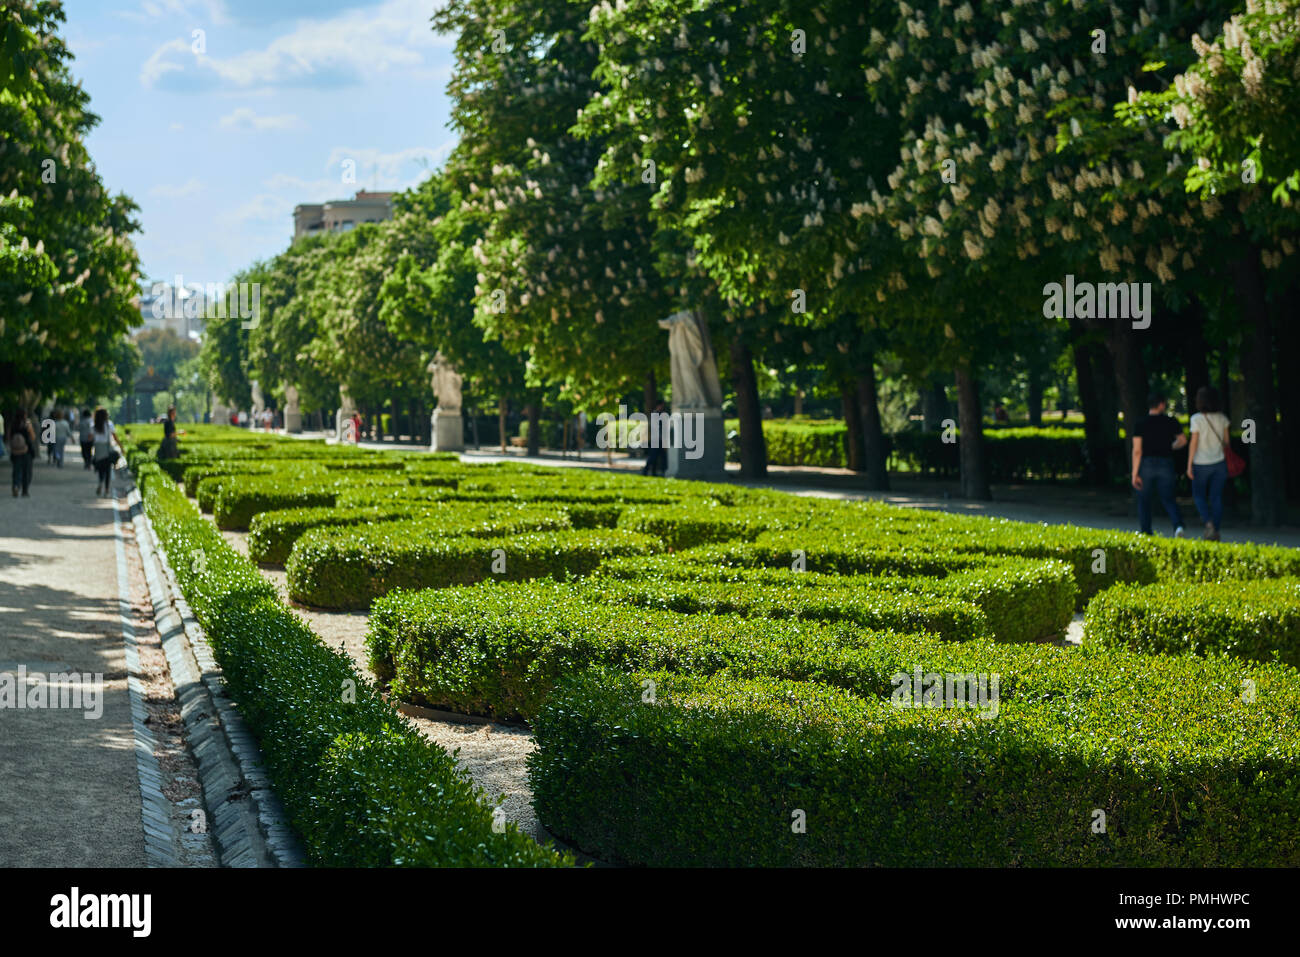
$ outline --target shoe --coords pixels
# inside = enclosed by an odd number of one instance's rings
[[[1175,530],[1174,537],[1180,539],[1185,537],[1185,528],[1182,526],[1178,526]]]
[[[22,493],[22,497],[30,497],[29,492],[25,490]]]
[[[1215,539],[1216,532],[1212,522],[1205,522],[1203,537],[1206,540],[1211,541]]]
[[[1214,528],[1212,535],[1211,540],[1216,542],[1222,540],[1218,528]]]

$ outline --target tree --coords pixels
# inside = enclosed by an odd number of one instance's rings
[[[99,120],[88,108],[90,99],[68,73],[69,52],[57,29],[65,17],[58,3],[7,4],[0,27],[0,73],[6,81],[0,95],[0,295],[0,404],[55,395],[90,396],[118,390],[116,343],[139,317],[135,307],[137,260],[129,235],[138,228],[132,217],[137,208],[126,196],[109,196],[91,162],[83,139]]]
[[[449,89],[454,101],[453,122],[462,137],[445,170],[449,185],[459,196],[460,208],[481,230],[468,248],[475,261],[474,321],[510,355],[526,354],[529,388],[556,385],[577,406],[591,408],[615,402],[629,387],[666,367],[667,349],[653,343],[657,320],[668,313],[674,300],[657,273],[652,243],[655,233],[641,195],[627,188],[592,184],[601,145],[570,133],[576,113],[597,93],[595,45],[582,39],[586,15],[579,5],[544,2],[506,3],[502,0],[454,0],[433,17],[436,29],[456,33],[456,66]]]

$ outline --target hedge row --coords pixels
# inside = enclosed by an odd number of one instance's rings
[[[459,772],[453,757],[418,734],[377,694],[343,654],[327,649],[311,630],[276,600],[274,590],[189,504],[159,468],[142,464],[145,508],[178,577],[180,587],[211,642],[231,693],[262,748],[266,769],[313,864],[332,866],[560,866],[572,861],[538,845],[510,824],[498,833],[480,792]],[[203,564],[188,559],[197,549],[205,554]],[[355,688],[355,701],[343,692]]]
[[[1087,607],[1084,632],[1088,640],[1155,653],[1212,655],[1225,654],[1257,661],[1278,660],[1300,668],[1300,581],[1292,579],[1197,584],[1193,587],[1180,584],[1112,588],[1093,599]]]
[[[888,674],[877,665],[892,647],[931,651],[945,643],[937,636],[865,630],[852,622],[829,623],[719,615],[685,615],[600,601],[562,582],[535,581],[515,583],[485,583],[475,587],[393,592],[372,605],[367,638],[371,666],[380,679],[390,679],[393,695],[467,713],[531,719],[560,677],[594,665],[710,673],[727,668],[740,673],[821,679],[878,692],[888,688]]]
[[[886,604],[874,622],[877,627],[905,627],[914,602],[935,602],[932,612],[940,614],[953,603],[978,607],[988,625],[967,630],[913,617],[920,628],[957,640],[988,634],[1000,641],[1027,641],[1060,636],[1071,619],[1077,593],[1071,568],[1063,562],[1009,558],[988,560],[965,570],[955,570],[939,576],[871,576],[829,575],[770,568],[740,568],[680,561],[679,556],[651,556],[643,558],[609,560],[598,571],[598,575],[623,580],[607,594],[635,604],[684,611],[693,609],[827,620],[842,618],[868,624],[858,607]],[[897,621],[885,621],[884,615],[898,615]],[[888,602],[904,603],[890,609]]]
[[[983,661],[973,661],[968,642],[960,662],[907,654],[886,665],[902,675],[1002,675],[997,710],[896,706],[888,696],[777,675],[586,672],[562,679],[532,719],[538,747],[528,762],[538,816],[549,831],[608,862],[657,866],[1295,866],[1300,863],[1300,835],[1290,825],[1300,790],[1300,678],[1285,666],[1037,647],[1038,660],[1006,659],[1008,645],[990,645]],[[1259,694],[1248,704],[1240,692],[1244,680],[1255,682]],[[1018,680],[1008,694],[1010,667]]]
[[[494,580],[519,580],[544,577],[565,578],[589,573],[607,557],[650,553],[662,547],[658,540],[622,530],[570,528],[567,514],[561,511],[545,514],[521,510],[519,515],[497,518],[484,526],[482,535],[445,536],[436,522],[389,522],[361,528],[317,528],[300,536],[285,564],[290,598],[304,604],[323,608],[364,609],[376,598],[398,588],[437,588]]]

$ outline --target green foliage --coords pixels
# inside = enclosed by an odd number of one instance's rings
[[[1194,659],[1040,648],[1036,660],[1020,660],[1014,693],[1005,691],[1010,665],[991,654],[978,664],[902,658],[893,667],[910,676],[916,663],[938,674],[1003,673],[1003,686],[995,718],[980,710],[894,706],[889,697],[780,678],[610,672],[576,674],[561,682],[532,721],[539,746],[528,762],[539,817],[554,834],[609,862],[658,866],[1293,866],[1300,861],[1300,841],[1283,825],[1300,794],[1300,680],[1293,669]],[[1258,683],[1259,696],[1248,705],[1239,694],[1244,677]],[[1094,833],[1097,810],[1105,813],[1105,833]]]
[[[145,463],[139,470],[147,512],[187,599],[213,647],[232,697],[259,741],[266,769],[313,864],[328,866],[551,866],[571,864],[572,860],[541,847],[510,824],[498,832],[483,796],[460,772],[450,754],[426,741],[358,674],[345,654],[327,649],[302,621],[276,600],[274,588],[197,513],[156,467]],[[196,551],[204,555],[202,563],[190,559]]]
[[[481,535],[466,535],[458,530],[445,534],[437,521],[389,522],[367,527],[315,529],[299,537],[286,563],[289,597],[304,604],[323,608],[366,609],[373,599],[397,588],[437,588],[499,579],[513,580],[588,574],[607,556],[649,553],[660,547],[658,540],[622,530],[604,529],[568,529],[568,515],[558,510],[548,515],[523,512],[483,523]]]
[[[1115,587],[1097,596],[1088,604],[1085,625],[1086,640],[1129,647],[1149,653],[1216,655],[1222,653],[1257,661],[1278,660],[1300,668],[1300,581],[1293,579],[1164,584],[1141,587]]]

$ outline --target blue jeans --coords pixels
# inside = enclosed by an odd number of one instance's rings
[[[1203,522],[1211,523],[1216,531],[1220,529],[1224,510],[1223,501],[1223,494],[1228,478],[1226,459],[1216,463],[1205,465],[1193,464],[1193,494],[1196,507]]]
[[[1140,529],[1143,534],[1152,534],[1152,514],[1151,503],[1153,495],[1158,496],[1175,529],[1185,525],[1174,494],[1176,477],[1172,458],[1154,457],[1143,456],[1139,466],[1139,476],[1144,486],[1137,491],[1137,500]]]

